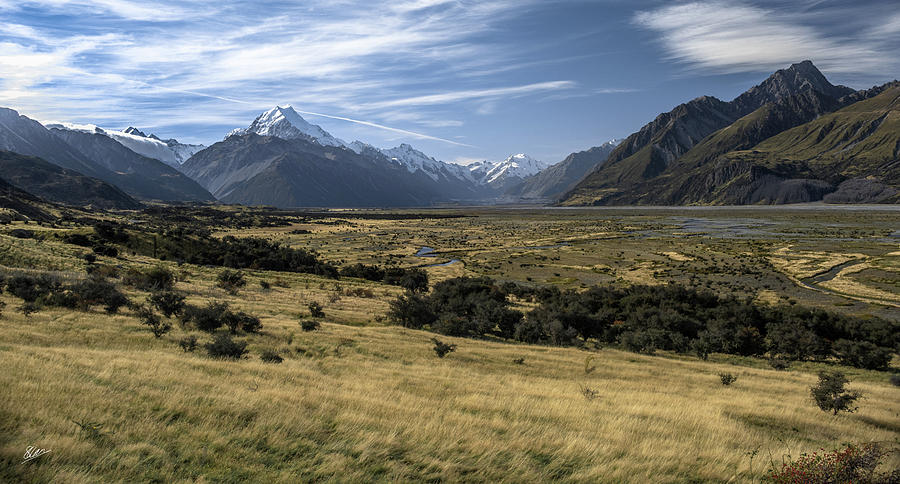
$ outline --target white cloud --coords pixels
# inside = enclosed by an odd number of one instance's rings
[[[456,102],[476,99],[480,100],[519,96],[544,91],[553,91],[575,87],[575,83],[571,81],[551,81],[524,85],[499,88],[457,91],[382,101],[381,102],[365,104],[364,107],[371,109],[378,109],[402,106],[421,106],[452,103]]]
[[[0,1],[0,8],[12,15],[0,29],[0,105],[10,105],[46,118],[76,121],[108,121],[137,118],[146,126],[162,126],[186,119],[234,118],[251,115],[276,103],[291,103],[318,113],[351,113],[351,117],[334,117],[396,134],[448,142],[461,121],[423,113],[420,109],[470,101],[487,105],[531,93],[570,89],[571,81],[535,82],[489,89],[477,88],[442,93],[449,80],[464,78],[467,86],[478,86],[487,65],[501,68],[516,61],[515,47],[484,42],[482,37],[539,0],[492,0],[476,2],[457,0],[368,1],[320,0],[282,4],[275,10],[248,8],[246,2],[201,0],[190,2],[159,0],[25,0],[21,2]],[[29,22],[25,8],[47,16],[70,15],[73,22]],[[412,114],[401,123],[413,123],[412,129],[397,128],[390,114],[405,110]],[[175,119],[168,108],[172,103],[189,103],[193,108],[178,111],[184,118]],[[443,131],[444,137],[419,133],[416,127]]]
[[[671,59],[701,68],[720,72],[765,71],[776,69],[793,62],[810,59],[827,71],[845,73],[883,71],[886,62],[894,62],[895,54],[889,54],[877,43],[858,37],[840,38],[803,23],[806,12],[775,11],[738,2],[710,1],[675,5],[637,13],[634,18],[635,24],[659,33],[661,41]]]

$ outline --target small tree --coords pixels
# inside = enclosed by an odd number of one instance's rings
[[[310,313],[313,318],[321,318],[325,317],[324,311],[321,305],[317,302],[313,301],[308,306]]]
[[[862,396],[860,392],[846,389],[845,386],[849,381],[843,373],[836,371],[831,372],[822,370],[819,374],[819,380],[817,385],[811,387],[811,395],[819,408],[823,411],[830,411],[835,415],[842,411],[850,413],[856,411],[858,407],[853,407],[854,402]]]
[[[155,314],[151,308],[142,305],[138,310],[138,316],[141,321],[141,324],[148,326],[156,338],[158,338],[170,331],[172,327],[168,321],[164,321],[156,314]]]
[[[456,345],[452,344],[448,344],[441,341],[435,338],[431,338],[434,345],[433,349],[439,358],[444,358],[448,354],[456,350]]]

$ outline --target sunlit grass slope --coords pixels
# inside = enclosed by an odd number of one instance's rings
[[[431,333],[374,325],[360,327],[326,322],[319,331],[301,332],[296,315],[304,312],[303,282],[267,293],[253,286],[232,297],[201,282],[178,285],[197,302],[214,295],[240,309],[257,310],[268,293],[278,303],[263,315],[264,333],[249,337],[249,359],[225,362],[181,351],[176,342],[186,334],[179,328],[157,340],[128,312],[116,316],[48,309],[27,317],[13,310],[20,300],[4,294],[7,306],[0,324],[0,482],[298,482],[316,480],[347,482],[377,481],[592,482],[753,482],[761,477],[769,461],[850,441],[896,441],[900,430],[900,389],[889,386],[883,373],[853,371],[851,386],[866,393],[858,413],[834,417],[816,409],[807,392],[815,377],[809,363],[789,372],[776,372],[758,364],[736,366],[723,359],[703,362],[690,358],[639,355],[608,349],[593,352],[441,337],[459,348],[442,360],[431,349]],[[334,311],[349,322],[374,318],[383,308],[370,306],[371,314]],[[265,364],[258,357],[263,349],[276,349],[286,358],[282,364]],[[50,454],[22,463],[27,446],[51,449]],[[718,372],[734,372],[738,382],[726,387],[719,383]],[[75,422],[99,425],[96,432],[84,431]],[[585,398],[583,388],[597,391],[596,398]],[[291,307],[283,292],[296,291]],[[196,332],[203,343],[210,337]]]

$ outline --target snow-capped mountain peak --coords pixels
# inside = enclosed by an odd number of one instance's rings
[[[463,177],[466,178],[467,172],[456,165],[448,164],[437,160],[427,155],[408,144],[404,143],[396,147],[389,149],[382,149],[381,152],[395,163],[399,164],[407,168],[408,171],[413,172],[420,170],[434,180],[438,180],[442,173],[447,174],[448,171],[453,176],[457,178]]]
[[[144,156],[162,161],[169,165],[177,168],[195,153],[205,149],[204,145],[183,144],[174,139],[162,140],[153,135],[146,135],[136,128],[130,127],[123,131],[106,129],[90,124],[57,123],[47,125],[48,128],[52,128],[84,132],[108,136],[134,152]]]
[[[348,147],[347,143],[334,137],[319,126],[308,122],[290,106],[275,106],[275,107],[259,115],[248,128],[237,129],[231,132],[229,136],[253,133],[263,136],[273,136],[285,139],[306,139],[324,146],[333,146]]]
[[[537,160],[526,154],[521,153],[512,155],[502,161],[497,162],[485,161],[476,162],[466,166],[473,178],[483,184],[496,185],[502,185],[513,179],[522,179],[535,174],[547,168],[548,164]]]

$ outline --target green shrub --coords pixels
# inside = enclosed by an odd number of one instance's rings
[[[315,320],[304,320],[300,322],[302,330],[307,332],[311,331],[318,330],[321,326],[319,322]]]
[[[137,312],[139,318],[142,324],[148,326],[156,338],[158,338],[170,331],[172,326],[168,321],[164,321],[149,308],[145,306],[141,306]]]
[[[408,292],[389,302],[390,308],[387,316],[396,323],[407,328],[419,329],[426,325],[432,324],[437,318],[431,309],[431,305],[423,296]]]
[[[239,328],[248,333],[255,333],[260,331],[262,327],[260,320],[255,317],[243,312],[234,313],[229,310],[225,310],[221,315],[221,320],[224,326],[228,327],[231,334],[236,334]]]
[[[236,294],[238,290],[246,285],[245,275],[241,271],[225,269],[224,271],[220,273],[217,279],[217,286],[224,289],[232,294]]]
[[[222,359],[240,359],[246,352],[246,342],[240,341],[234,341],[230,335],[226,333],[217,333],[212,342],[206,344],[205,347],[210,357]]]
[[[317,302],[313,301],[308,304],[308,308],[312,317],[315,318],[321,318],[325,317],[324,311],[321,305]]]
[[[173,289],[176,281],[175,274],[168,269],[162,266],[157,266],[146,271],[142,271],[135,269],[130,269],[123,277],[123,283],[134,287],[141,290],[152,291],[167,291]]]
[[[789,369],[791,365],[790,361],[782,358],[774,357],[768,360],[771,367],[776,370],[780,371],[784,371]]]
[[[433,349],[439,358],[444,358],[448,354],[456,350],[456,345],[452,344],[447,344],[433,337],[431,341],[434,343]]]
[[[38,306],[33,302],[25,302],[17,308],[27,319],[32,314],[38,311]]]
[[[272,350],[266,350],[261,353],[260,358],[263,362],[277,364],[282,363],[283,359],[278,353]]]
[[[190,335],[179,340],[179,345],[184,352],[192,352],[198,347],[198,342],[196,336]]]
[[[846,384],[850,382],[843,373],[836,371],[821,371],[819,374],[819,379],[817,384],[810,388],[810,392],[817,406],[823,411],[831,411],[835,416],[841,411],[851,413],[858,409],[852,405],[862,396],[861,392],[846,389]]]
[[[891,349],[881,347],[866,341],[851,341],[844,339],[839,339],[833,345],[835,354],[842,363],[853,367],[876,370],[886,370],[889,366],[893,353]]]
[[[738,377],[730,373],[719,373],[718,375],[720,379],[722,385],[726,386],[730,385],[736,381]]]
[[[219,303],[211,300],[206,307],[200,307],[185,305],[181,319],[183,323],[192,322],[198,330],[209,332],[213,332],[224,325],[223,317],[228,310],[228,303]]]
[[[150,304],[168,318],[181,315],[184,311],[185,307],[185,296],[174,291],[168,290],[153,292],[147,299],[148,303]]]
[[[73,285],[68,288],[77,305],[81,309],[86,310],[95,305],[103,305],[106,312],[113,314],[118,312],[120,308],[129,304],[129,299],[115,287],[115,285],[108,281],[99,277],[91,277],[86,280],[80,282]],[[66,306],[66,303],[58,303],[54,305]]]
[[[26,302],[34,303],[39,299],[46,296],[52,292],[60,289],[61,285],[58,280],[47,275],[43,275],[36,277],[25,275],[16,275],[6,281],[6,291]]]

